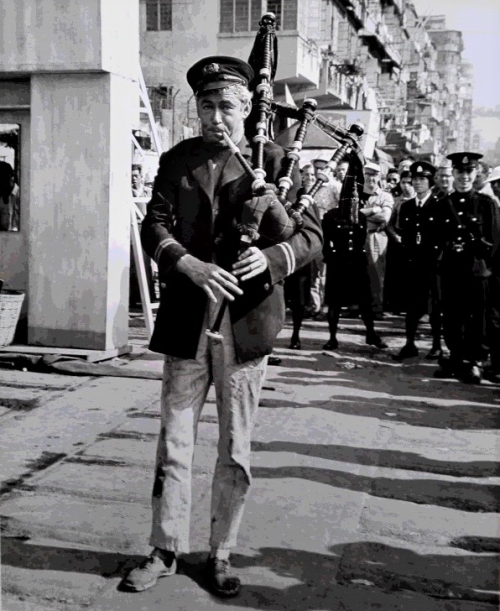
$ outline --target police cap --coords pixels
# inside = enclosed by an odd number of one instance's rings
[[[478,167],[478,160],[484,156],[482,154],[471,152],[457,152],[457,153],[448,154],[447,158],[451,161],[453,169],[462,170],[470,170],[474,169]]]
[[[252,69],[249,64],[237,58],[226,56],[210,56],[200,60],[191,67],[187,73],[187,80],[196,95],[209,90],[219,89],[233,85],[239,84],[248,87],[249,83],[253,78],[254,74]]]
[[[433,178],[435,173],[436,169],[431,163],[424,161],[418,161],[411,164],[410,171],[412,178],[419,176]]]

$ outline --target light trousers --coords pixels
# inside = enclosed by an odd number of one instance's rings
[[[373,309],[378,312],[382,311],[383,307],[383,300],[384,286],[386,267],[386,256],[387,252],[388,238],[385,232],[374,232],[367,235],[365,246],[368,258],[368,271],[370,279],[372,295],[372,301]]]
[[[210,385],[214,382],[219,425],[218,455],[212,483],[210,547],[229,550],[235,547],[245,501],[251,481],[250,464],[251,435],[257,412],[260,394],[266,371],[267,356],[240,364],[236,362],[233,335],[227,310],[221,326],[222,341],[218,342],[206,337],[203,328],[195,360],[165,356],[161,403],[161,429],[157,449],[155,477],[152,502],[153,514],[150,544],[161,549],[184,553],[189,552],[192,466],[198,423]],[[207,328],[214,321],[219,304],[210,304],[205,319]]]

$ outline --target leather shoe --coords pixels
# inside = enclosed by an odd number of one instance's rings
[[[291,349],[296,350],[300,350],[301,348],[301,344],[300,340],[296,340],[292,339],[290,344],[289,347]]]
[[[477,365],[474,364],[467,368],[462,377],[462,381],[465,383],[474,384],[480,384],[482,380],[483,374],[482,369]]]
[[[272,356],[272,355],[268,357],[268,365],[276,366],[281,364],[282,360],[280,357],[274,356]]]
[[[338,347],[338,341],[335,339],[330,339],[328,342],[323,345],[323,349],[326,350],[336,350]]]
[[[405,344],[398,354],[397,357],[398,360],[402,360],[415,357],[418,356],[419,352],[417,348],[414,344]]]
[[[375,334],[368,334],[366,337],[366,344],[374,346],[379,349],[384,349],[388,348],[388,346],[381,338],[378,334],[374,333]]]
[[[426,354],[425,359],[428,360],[439,360],[443,355],[441,348],[434,348],[434,347]]]
[[[241,580],[236,576],[231,574],[231,566],[229,560],[209,557],[207,561],[206,569],[208,582],[211,591],[219,597],[228,598],[234,597],[238,595],[241,589]]]

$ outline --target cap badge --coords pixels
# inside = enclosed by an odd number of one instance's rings
[[[418,166],[416,171],[419,173],[423,172],[422,166]]]
[[[220,72],[220,67],[218,63],[211,63],[204,66],[204,67],[202,71],[204,76],[208,75],[213,74]]]
[[[469,163],[469,158],[466,156],[464,156],[462,160],[462,163],[465,164]]]

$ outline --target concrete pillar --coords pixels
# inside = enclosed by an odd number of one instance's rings
[[[128,321],[129,226],[130,222],[131,102],[138,95],[136,82],[110,73],[81,73],[77,74],[39,74],[32,77],[32,150],[30,206],[30,235],[37,237],[29,241],[29,279],[28,344],[103,350],[118,348],[127,343]]]

